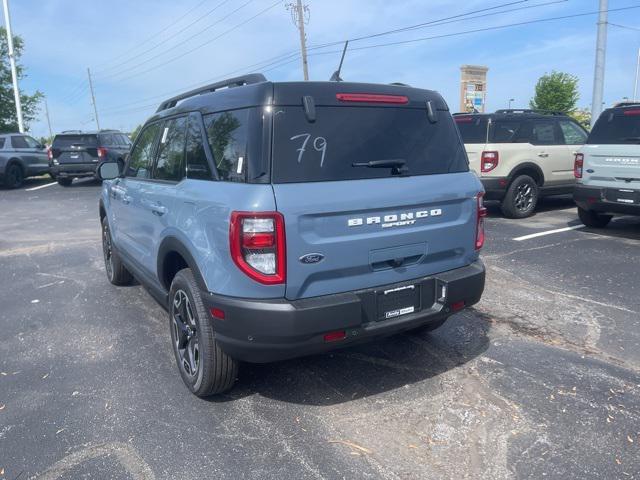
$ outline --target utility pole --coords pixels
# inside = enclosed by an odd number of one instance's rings
[[[45,104],[45,110],[48,127],[50,140],[51,139],[53,139],[53,137],[50,119],[48,105],[48,103],[45,96],[44,102]]]
[[[87,69],[89,86],[90,88],[91,98],[94,111],[95,119],[98,131],[99,129],[100,131],[100,127],[97,108],[95,98],[91,75],[89,67]]]
[[[302,61],[304,81],[309,81],[307,54],[305,27],[305,16],[309,11],[307,6],[302,4],[302,0],[297,0],[297,4],[288,4],[287,7],[291,12],[294,25],[298,28],[300,37],[300,42]]]
[[[640,99],[637,94],[638,90],[638,86],[640,70],[640,47],[638,50],[637,64],[636,69],[634,88],[633,100],[636,101],[640,100]]]
[[[592,101],[591,112],[591,127],[595,124],[602,110],[606,53],[608,6],[608,0],[599,0],[599,12],[597,34],[596,52]]]
[[[8,52],[12,76],[14,95],[16,107],[16,113],[18,122],[19,132],[24,134],[24,126],[18,81],[15,59],[13,41],[10,18],[8,0],[3,0],[3,5],[6,30],[7,34]]]

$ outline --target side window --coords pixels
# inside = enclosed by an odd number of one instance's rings
[[[11,144],[12,148],[29,148],[24,136],[11,136]]]
[[[39,147],[40,145],[38,141],[29,136],[24,136],[24,138],[28,146],[28,148],[32,148],[34,149]]]
[[[511,143],[515,141],[518,133],[520,129],[520,122],[516,121],[496,121],[492,123],[492,130],[491,143]]]
[[[99,137],[99,143],[102,145],[106,146],[110,146],[113,144],[112,135],[108,134],[100,134]]]
[[[201,128],[201,122],[198,114],[193,114],[189,116],[187,133],[186,154],[187,178],[205,180],[211,180],[212,176],[205,152]]]
[[[156,137],[160,127],[160,123],[155,123],[146,127],[139,137],[138,141],[132,151],[129,159],[129,163],[126,174],[127,177],[146,178],[150,178],[153,156],[153,151]]]
[[[122,146],[121,134],[113,134],[112,137],[112,141],[114,146]]]
[[[573,122],[568,120],[560,120],[559,123],[565,140],[565,144],[570,145],[581,145],[585,143],[587,136],[586,132],[581,128]]]
[[[531,143],[535,145],[552,145],[560,143],[556,133],[556,122],[552,120],[537,120],[533,122],[533,128],[531,138]]]
[[[248,140],[248,127],[249,109],[230,111],[208,115],[204,117],[207,136],[214,158],[214,163],[221,180],[240,182],[246,181],[247,150]]]
[[[184,157],[186,126],[187,121],[186,117],[179,117],[165,121],[163,125],[158,151],[157,160],[153,175],[155,179],[178,182],[184,178],[185,174],[184,161]]]
[[[131,146],[131,142],[129,138],[124,134],[120,134],[119,136],[121,141],[121,144],[126,147],[130,147]]]
[[[3,149],[5,144],[5,138],[0,138],[0,149]]]

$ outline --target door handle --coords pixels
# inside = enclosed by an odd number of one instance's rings
[[[154,215],[161,216],[167,213],[167,208],[161,205],[157,204],[151,206],[151,210]]]
[[[538,156],[542,158],[546,158],[550,156],[549,155],[548,153],[540,152],[542,153],[538,153]]]

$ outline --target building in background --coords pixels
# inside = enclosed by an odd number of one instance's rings
[[[473,112],[475,111],[483,113],[485,112],[487,85],[487,78],[488,67],[472,65],[462,65],[461,68],[460,112]]]

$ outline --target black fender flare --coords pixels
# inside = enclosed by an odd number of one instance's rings
[[[191,270],[200,289],[206,292],[209,291],[202,275],[195,260],[189,251],[179,239],[173,236],[170,236],[163,239],[159,247],[157,257],[157,273],[158,279],[164,287],[163,277],[164,279],[164,261],[168,253],[174,251],[182,256]]]
[[[539,176],[540,180],[539,186],[543,186],[545,182],[545,177],[543,172],[541,168],[536,163],[530,162],[525,162],[518,165],[512,169],[508,176],[508,183],[510,184],[522,170],[531,169],[537,172]]]

